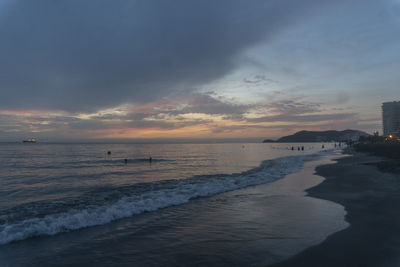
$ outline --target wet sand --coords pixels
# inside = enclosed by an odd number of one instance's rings
[[[325,241],[318,245],[309,248],[286,261],[271,266],[278,267],[295,266],[299,267],[330,266],[352,267],[379,266],[392,267],[400,265],[400,173],[383,172],[378,169],[377,165],[386,159],[353,152],[352,156],[339,159],[336,164],[319,166],[316,170],[318,174],[326,178],[324,182],[308,190],[309,196],[332,201],[343,205],[347,210],[346,220],[350,223],[349,227],[328,237]]]

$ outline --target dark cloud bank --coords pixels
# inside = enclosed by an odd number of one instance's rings
[[[126,102],[144,103],[180,90],[189,90],[197,85],[211,81],[227,73],[235,67],[235,58],[240,52],[261,40],[268,39],[283,28],[297,21],[300,17],[329,2],[324,0],[304,0],[300,1],[280,0],[204,0],[200,1],[180,0],[169,1],[159,0],[125,1],[120,0],[108,1],[104,0],[88,1],[75,0],[55,1],[51,0],[21,1],[7,1],[0,20],[0,89],[1,93],[0,108],[52,108],[73,111],[88,111],[111,106]]]

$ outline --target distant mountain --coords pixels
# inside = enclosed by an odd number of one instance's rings
[[[299,142],[299,143],[306,142],[326,142],[333,141],[340,142],[344,141],[353,140],[353,141],[358,140],[360,136],[369,136],[369,134],[361,131],[356,130],[352,130],[336,131],[333,130],[329,131],[300,131],[292,135],[282,137],[275,141],[276,142],[284,143]],[[262,142],[268,143],[274,140],[267,139]]]
[[[262,143],[272,143],[277,141],[270,139],[266,139],[262,141],[264,142]]]

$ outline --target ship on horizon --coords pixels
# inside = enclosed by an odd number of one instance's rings
[[[24,140],[21,142],[26,143],[36,143],[37,142],[36,138],[29,138],[31,139]]]

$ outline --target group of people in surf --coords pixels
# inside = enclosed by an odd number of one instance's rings
[[[342,147],[342,143],[340,142],[337,144],[338,143],[334,143],[334,147],[336,148],[339,147],[341,148]],[[299,151],[303,151],[305,150],[304,146],[298,146],[297,149]],[[293,145],[290,149],[293,151],[295,150],[295,148]],[[325,145],[323,143],[321,147],[323,149],[325,149]],[[310,148],[308,149],[310,149],[314,148],[312,147]]]

